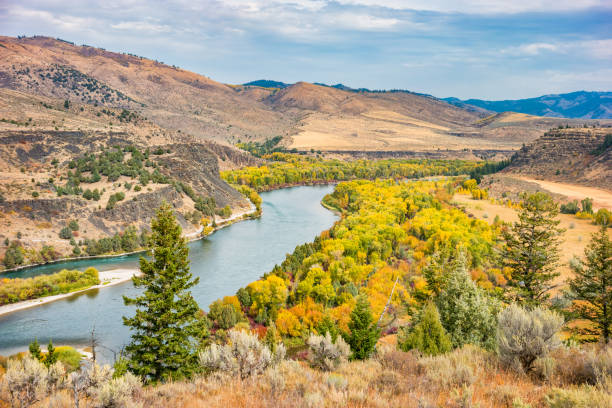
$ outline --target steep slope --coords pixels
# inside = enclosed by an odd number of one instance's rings
[[[486,110],[497,112],[511,111],[541,116],[552,117],[577,118],[586,119],[612,119],[612,92],[593,92],[579,91],[574,93],[545,95],[540,97],[516,100],[491,101],[476,99],[460,100],[456,98],[449,98],[443,99],[448,102],[464,108],[469,107],[477,107]]]
[[[568,129],[554,129],[546,133],[531,144],[523,147],[513,156],[512,163],[503,171],[507,173],[516,174],[545,180],[567,182],[602,188],[610,190],[612,185],[612,128],[572,128]]]
[[[243,97],[231,87],[214,81],[206,77],[155,61],[131,55],[121,54],[87,46],[81,46],[45,37],[33,37],[18,39],[0,36],[0,87],[77,102],[129,109],[137,112],[162,127],[205,138],[228,142],[249,136],[255,139],[263,139],[285,133],[293,123],[291,117],[276,112],[264,105]]]
[[[80,220],[79,239],[98,239],[121,233],[130,225],[139,231],[147,228],[156,208],[165,200],[173,205],[186,234],[195,236],[200,226],[200,219],[206,211],[210,219],[214,210],[228,206],[235,212],[244,212],[250,205],[241,195],[219,178],[219,170],[258,163],[253,157],[233,148],[163,128],[132,111],[92,104],[72,102],[0,88],[0,243],[0,259],[6,248],[4,239],[16,240],[25,251],[39,251],[44,245],[53,246],[56,254],[70,254],[73,249],[68,240],[59,238],[59,233],[70,220]],[[89,169],[79,170],[74,162],[91,157],[96,157],[97,176]],[[108,204],[116,194],[124,197],[113,205]],[[200,198],[208,205],[203,206],[195,202]],[[142,157],[135,160],[136,149]],[[108,153],[110,158],[101,160]],[[97,190],[94,198],[90,195]]]

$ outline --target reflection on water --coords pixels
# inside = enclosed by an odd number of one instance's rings
[[[333,186],[306,186],[278,190],[261,194],[263,201],[263,216],[259,219],[240,222],[217,232],[207,239],[189,243],[192,274],[201,278],[199,284],[191,290],[202,308],[207,309],[208,305],[217,298],[235,293],[237,289],[251,282],[270,270],[298,245],[313,240],[317,234],[331,226],[337,217],[319,204],[324,195],[332,191]],[[134,310],[123,305],[123,295],[134,297],[138,292],[129,281],[123,284],[73,295],[65,299],[0,317],[0,355],[7,355],[26,349],[28,344],[36,338],[42,344],[46,344],[51,338],[55,344],[86,345],[91,331],[95,326],[96,335],[104,348],[99,353],[102,359],[112,360],[114,351],[120,350],[129,340],[129,331],[122,323],[122,316],[131,314]],[[137,267],[139,255],[132,255],[124,257],[74,261],[42,266],[11,273],[10,277],[29,277],[44,273],[52,273],[66,268],[83,270],[92,265],[100,270]]]

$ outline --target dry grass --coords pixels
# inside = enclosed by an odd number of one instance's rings
[[[585,246],[589,243],[591,234],[598,231],[598,226],[594,225],[590,220],[579,219],[573,215],[563,214],[559,214],[560,227],[565,229],[560,247],[560,252],[561,258],[558,270],[561,274],[554,283],[562,285],[566,280],[572,276],[569,266],[569,262],[574,256],[583,258]],[[468,196],[460,194],[456,194],[452,199],[466,208],[464,209],[477,218],[492,223],[497,215],[504,222],[512,223],[518,220],[516,210],[499,204],[495,204],[486,200],[474,200]],[[612,237],[612,230],[609,235]],[[569,227],[573,224],[573,228]],[[487,213],[488,217],[484,216]]]
[[[324,372],[312,369],[307,363],[287,360],[257,377],[241,380],[235,377],[202,377],[186,382],[178,382],[146,387],[136,397],[133,406],[152,408],[183,407],[189,408],[204,407],[250,407],[254,408],[265,407],[399,407],[513,407],[517,400],[532,407],[565,407],[564,403],[574,401],[588,404],[591,400],[596,407],[601,407],[611,399],[610,377],[593,381],[593,363],[605,369],[609,375],[612,371],[609,349],[561,350],[551,356],[554,368],[551,376],[545,380],[534,374],[530,375],[518,374],[502,366],[494,354],[471,346],[467,346],[446,355],[434,357],[420,357],[412,353],[406,353],[383,347],[376,358],[343,364],[334,372]],[[51,403],[56,407],[72,407],[69,392],[63,392],[39,403],[36,407],[47,407]],[[570,369],[586,373],[582,378],[569,374]],[[82,401],[81,406],[92,406],[92,401]],[[549,405],[548,400],[556,405]]]
[[[334,115],[319,113],[313,113],[303,120],[298,134],[292,136],[293,143],[289,147],[301,149],[312,148],[326,150],[394,150],[427,151],[448,150],[460,152],[464,149],[496,149],[512,150],[520,147],[520,141],[495,141],[484,139],[479,135],[461,137],[450,134],[449,128],[433,123],[402,115],[392,111],[371,111],[356,115]]]

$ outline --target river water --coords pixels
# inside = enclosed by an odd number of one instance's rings
[[[221,297],[234,294],[236,290],[255,280],[284,260],[285,255],[292,252],[296,245],[312,241],[317,234],[331,226],[338,217],[320,205],[320,200],[333,190],[333,186],[302,186],[261,193],[263,214],[259,219],[239,222],[216,232],[207,238],[189,243],[192,274],[200,278],[199,284],[191,290],[200,307],[207,310],[210,303]],[[0,355],[6,356],[25,349],[36,337],[41,344],[46,344],[51,338],[56,345],[86,346],[93,327],[101,347],[97,351],[102,360],[109,362],[113,360],[114,354],[129,342],[131,332],[122,324],[122,316],[133,315],[133,308],[124,306],[122,295],[134,297],[138,292],[131,282],[78,294],[65,299],[6,315],[0,317]],[[65,268],[83,270],[91,265],[100,270],[137,267],[140,254],[116,258],[72,261],[42,266],[2,275],[4,277],[27,277],[45,273],[52,273]]]

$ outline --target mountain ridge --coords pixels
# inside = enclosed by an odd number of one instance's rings
[[[600,91],[576,91],[562,94],[550,94],[537,97],[513,100],[500,100],[494,101],[478,99],[469,99],[463,100],[452,97],[442,99],[459,107],[474,107],[500,113],[505,111],[509,111],[547,117],[583,119],[612,119],[612,92]]]

